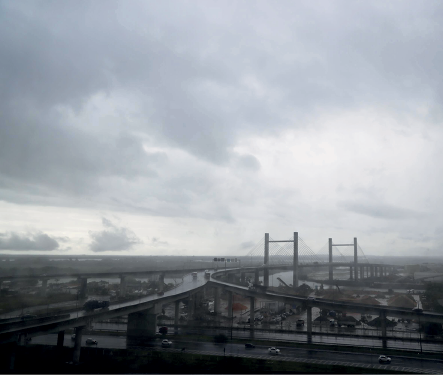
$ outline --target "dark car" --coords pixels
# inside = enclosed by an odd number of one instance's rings
[[[90,300],[86,301],[84,305],[83,304],[83,309],[87,311],[91,311],[98,308],[108,308],[109,306],[109,301],[100,301],[93,299],[94,300]]]
[[[250,343],[246,343],[245,346],[246,349],[252,348],[256,348],[254,347],[256,346]]]
[[[27,320],[35,319],[38,317],[35,315],[29,314],[25,314],[21,316],[21,319],[22,321]]]
[[[164,326],[165,327],[160,327],[159,329],[159,333],[162,334],[167,334],[168,332],[168,327]]]

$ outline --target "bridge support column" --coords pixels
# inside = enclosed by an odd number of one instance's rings
[[[332,262],[333,264],[332,246],[332,238],[329,238],[329,282],[333,283],[333,269]]]
[[[387,347],[387,337],[386,318],[386,313],[385,311],[381,311],[379,316],[381,325],[381,329],[382,343],[383,348],[386,349]]]
[[[42,295],[46,295],[47,291],[47,289],[48,279],[43,279],[42,282],[41,293]]]
[[[313,307],[309,306],[307,308],[307,339],[308,343],[311,343],[312,341],[312,308]]]
[[[255,328],[255,297],[250,297],[250,322],[251,336],[253,336],[253,332]]]
[[[63,329],[63,331],[59,331],[57,337],[57,346],[58,348],[62,348],[64,344],[64,340],[65,332]]]
[[[358,251],[357,238],[354,238],[354,262],[355,268],[354,267],[355,278],[356,283],[358,280]]]
[[[258,286],[259,282],[260,271],[258,270],[255,271],[254,280],[254,284],[257,284]]]
[[[264,260],[264,281],[263,285],[267,287],[268,285],[269,287],[269,271],[268,267],[269,263],[269,233],[265,233],[265,237]]]
[[[293,288],[297,288],[299,286],[298,261],[298,255],[299,251],[298,246],[298,232],[294,232],[293,252]]]
[[[85,327],[84,326],[80,326],[75,328],[75,339],[74,344],[73,359],[73,363],[78,364],[80,360],[81,344],[83,331]]]
[[[241,284],[242,283],[246,282],[245,281],[245,272],[241,272],[240,277]]]
[[[174,306],[174,330],[175,334],[178,334],[178,328],[180,313],[180,301],[178,300],[179,301],[175,301]]]
[[[124,276],[120,276],[120,295],[121,297],[125,297],[126,295],[126,277]]]
[[[79,295],[79,299],[85,299],[87,296],[87,278],[78,278],[78,282],[80,283]]]
[[[214,311],[216,315],[219,315],[220,313],[220,290],[218,287],[214,287]]]
[[[228,302],[227,308],[228,312],[228,318],[230,318],[231,319],[233,315],[232,307],[233,301],[233,292],[229,291],[227,293],[227,298],[228,298],[227,302]]]
[[[197,298],[193,295],[190,295],[188,299],[188,319],[193,319],[193,317],[195,310],[195,298]]]
[[[157,315],[161,313],[161,304],[156,304],[155,306],[149,309],[142,311],[134,313],[128,314],[127,333],[127,338],[133,338],[154,337],[157,330]]]
[[[159,291],[163,291],[164,289],[165,284],[164,281],[165,274],[163,273],[162,272],[159,276],[159,280],[158,278],[159,284]]]
[[[235,279],[235,275],[232,273],[228,273],[227,275],[227,279],[229,283],[233,283]]]

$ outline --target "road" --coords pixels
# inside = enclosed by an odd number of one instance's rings
[[[197,279],[194,279],[191,273],[183,277],[182,282],[173,289],[165,292],[161,297],[157,295],[144,296],[137,299],[125,302],[113,304],[105,310],[101,309],[98,309],[93,312],[87,312],[83,310],[79,310],[67,314],[68,316],[58,320],[54,319],[51,323],[61,322],[83,317],[89,317],[94,318],[94,315],[100,315],[101,313],[139,305],[139,304],[157,300],[161,301],[164,298],[187,292],[202,286],[208,282],[208,280],[204,275],[204,271],[200,271],[198,274]],[[10,328],[6,327],[2,331],[2,333],[13,332],[17,330],[16,328]],[[33,326],[27,323],[27,328],[31,328]],[[39,327],[39,323],[36,323],[35,327]]]
[[[325,360],[343,362],[349,362],[361,365],[373,365],[378,364],[378,355],[383,354],[382,350],[374,350],[374,354],[369,354],[306,349],[286,347],[282,344],[280,347],[282,357],[301,358],[313,360]],[[172,343],[171,349],[181,349],[184,347],[188,350],[193,350],[209,352],[216,354],[224,354],[223,348],[226,348],[226,355],[242,355],[247,354],[262,355],[270,358],[274,358],[268,352],[268,346],[256,345],[255,349],[246,349],[243,344],[217,344],[209,342],[181,341],[175,342],[173,338],[168,336]],[[87,346],[85,342],[88,337],[98,341],[97,347],[101,348],[118,349],[126,349],[143,347],[150,348],[157,348],[161,349],[161,339],[146,342],[142,344],[135,342],[131,343],[123,336],[110,336],[91,335],[83,337],[82,346]],[[396,357],[392,357],[392,366],[441,371],[443,365],[443,361],[412,358],[401,356]],[[57,334],[50,334],[48,335],[36,337],[32,339],[32,344],[56,345],[57,341]],[[74,343],[69,334],[65,334],[64,346],[73,347]]]

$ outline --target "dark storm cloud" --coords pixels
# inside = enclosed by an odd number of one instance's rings
[[[380,219],[397,220],[416,218],[422,217],[424,215],[422,213],[412,210],[381,203],[379,202],[371,202],[367,201],[363,202],[355,201],[339,201],[337,206],[351,212]]]
[[[10,232],[8,233],[0,233],[0,249],[3,250],[27,251],[31,250],[46,251],[59,250],[59,244],[57,240],[44,233],[40,232],[36,233],[21,234],[14,232]]]
[[[166,168],[158,167],[156,155],[149,155],[143,149],[142,140],[147,139],[151,145],[178,147],[218,167],[230,162],[238,168],[260,171],[260,161],[253,155],[239,156],[232,151],[239,140],[253,136],[276,136],[285,130],[309,126],[310,120],[325,113],[358,109],[366,106],[386,108],[402,115],[417,112],[416,106],[430,106],[429,116],[438,119],[443,101],[443,82],[439,71],[443,63],[441,2],[404,2],[397,6],[386,5],[385,1],[363,2],[336,1],[332,2],[257,2],[253,8],[250,4],[227,1],[212,3],[208,2],[24,1],[1,1],[0,7],[0,187],[3,197],[22,203],[72,204],[79,194],[90,204],[122,202],[126,206],[172,215],[192,215],[232,220],[231,212],[223,200],[210,214],[193,208],[197,197],[205,202],[219,199],[221,176],[206,177],[201,185],[194,174],[182,178],[162,177]],[[100,113],[109,114],[109,121],[70,125],[69,116],[80,122],[83,111],[88,119],[97,109],[85,107],[98,94],[104,97]],[[399,217],[403,212],[350,205],[350,209],[377,216]],[[117,92],[138,107],[134,116],[122,105],[117,115],[109,107],[120,105]],[[149,201],[144,206],[137,203],[144,190],[162,202],[155,210]],[[142,185],[133,196],[128,193],[138,183]],[[96,243],[106,243],[105,234]]]
[[[142,241],[138,238],[134,232],[127,228],[123,227],[119,227],[106,218],[102,218],[102,224],[106,229],[102,231],[92,232],[89,233],[92,241],[89,247],[93,252],[115,251],[128,250],[132,248],[135,245],[142,243]]]

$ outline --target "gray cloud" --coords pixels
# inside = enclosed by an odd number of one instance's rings
[[[92,232],[89,233],[92,241],[89,247],[93,252],[116,251],[129,250],[135,245],[142,243],[142,241],[138,238],[134,232],[127,228],[123,227],[119,227],[106,218],[102,218],[103,225],[106,229],[102,231]]]
[[[417,212],[413,210],[397,207],[391,205],[378,202],[371,202],[367,201],[363,202],[355,201],[338,201],[337,206],[351,212],[357,213],[363,215],[368,216],[379,219],[398,220],[417,218],[422,217],[424,213]]]
[[[59,244],[57,240],[44,233],[40,232],[34,233],[21,234],[14,232],[10,232],[8,233],[0,233],[0,249],[3,250],[28,251],[32,250],[45,251],[59,250]]]

